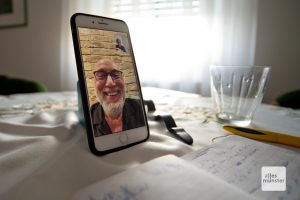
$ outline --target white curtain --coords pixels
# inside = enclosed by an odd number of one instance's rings
[[[84,12],[111,17],[120,18],[127,22],[129,27],[139,74],[141,82],[143,86],[154,86],[190,92],[198,93],[204,95],[210,95],[209,82],[209,67],[211,64],[230,65],[254,65],[254,60],[256,33],[256,24],[257,0],[191,0],[187,1],[173,0],[115,0],[111,1],[87,0],[68,0],[63,3],[63,14],[61,60],[61,76],[62,89],[67,90],[75,88],[75,83],[77,79],[75,61],[71,39],[69,20],[70,16],[75,12]]]

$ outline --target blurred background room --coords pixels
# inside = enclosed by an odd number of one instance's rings
[[[0,75],[21,78],[36,81],[46,86],[49,91],[67,91],[76,89],[77,75],[73,46],[71,37],[70,18],[73,13],[80,12],[110,17],[119,18],[127,22],[130,31],[135,57],[142,86],[151,86],[196,93],[206,96],[210,96],[209,78],[209,68],[210,64],[231,65],[267,65],[272,66],[271,78],[263,101],[270,102],[278,96],[286,92],[296,90],[300,88],[300,23],[300,1],[295,0],[155,0],[19,0],[0,0],[1,6],[8,2],[14,3],[24,1],[23,18],[25,22],[18,26],[11,26],[7,23],[5,9],[0,8]],[[16,8],[8,12],[17,12]]]

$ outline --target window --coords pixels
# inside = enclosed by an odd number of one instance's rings
[[[199,93],[201,92],[201,83],[203,79],[203,74],[209,71],[202,66],[209,66],[208,60],[211,56],[213,39],[212,41],[211,26],[203,15],[207,13],[202,11],[208,6],[201,1],[195,0],[186,1],[180,0],[173,1],[169,0],[113,0],[111,8],[114,17],[123,19],[128,23],[132,37],[133,47],[139,71],[141,82],[143,86],[156,86],[173,89]]]
[[[203,95],[210,95],[209,82],[209,68],[210,64],[234,65],[253,65],[254,61],[256,34],[256,22],[257,0],[144,0],[105,0],[101,1],[97,0],[67,0],[62,2],[64,2],[62,32],[62,55],[61,59],[62,79],[62,88],[67,89],[75,85],[72,81],[76,80],[75,71],[72,76],[67,76],[71,73],[66,70],[66,66],[73,70],[74,63],[73,49],[71,43],[71,38],[65,41],[66,33],[69,33],[69,16],[75,12],[83,12],[110,17],[123,19],[129,26],[135,56],[141,82],[143,86],[155,86],[179,90],[189,92],[199,93]]]
[[[118,14],[124,16],[150,16],[159,17],[176,15],[196,15],[200,13],[199,4],[200,6],[200,0],[113,0],[112,6],[112,10],[114,14]]]

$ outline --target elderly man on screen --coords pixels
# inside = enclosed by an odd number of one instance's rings
[[[98,102],[91,106],[91,113],[93,124],[94,132],[95,136],[99,136],[118,132],[135,128],[140,127],[145,125],[141,102],[138,100],[129,98],[125,98],[125,85],[123,75],[121,70],[119,66],[111,60],[107,59],[100,59],[96,64],[96,71],[94,71],[95,84],[96,94]]]

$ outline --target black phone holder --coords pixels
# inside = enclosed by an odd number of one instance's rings
[[[148,112],[154,112],[156,109],[154,102],[151,100],[143,100],[144,103],[147,107]]]
[[[177,127],[177,126],[173,117],[169,114],[164,114],[157,112],[155,112],[156,110],[154,102],[151,100],[144,100],[144,103],[147,107],[148,108],[148,112],[153,114],[154,116],[154,120],[159,121],[163,121],[165,124],[169,132],[175,136],[178,139],[187,144],[191,145],[193,142],[193,138],[181,127]]]

